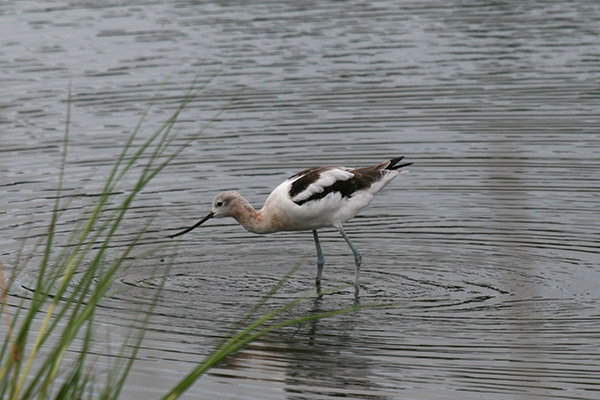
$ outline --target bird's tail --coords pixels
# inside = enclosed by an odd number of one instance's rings
[[[400,157],[394,158],[390,160],[388,165],[384,169],[391,170],[398,170],[402,168],[414,164],[412,163],[406,163],[398,164],[404,157],[402,156]]]

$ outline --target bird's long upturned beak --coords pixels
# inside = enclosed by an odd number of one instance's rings
[[[211,212],[194,225],[182,231],[172,235],[167,236],[170,238],[173,238],[184,234],[189,232],[193,230],[208,220],[214,217],[214,212]]]

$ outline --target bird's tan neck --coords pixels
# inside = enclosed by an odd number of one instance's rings
[[[280,216],[273,212],[267,212],[264,208],[258,211],[246,200],[244,198],[234,209],[231,215],[234,218],[249,232],[260,234],[266,234],[282,230],[283,226],[283,222]]]
[[[254,233],[267,233],[265,227],[265,221],[264,214],[261,209],[261,211],[256,211],[254,207],[246,200],[242,199],[238,204],[232,211],[231,216],[235,219],[247,230]]]

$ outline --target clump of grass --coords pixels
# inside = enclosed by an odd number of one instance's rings
[[[80,222],[76,224],[63,246],[57,246],[57,224],[66,205],[63,201],[62,192],[67,156],[69,137],[71,98],[69,93],[61,164],[57,191],[50,222],[43,238],[33,249],[41,251],[41,261],[36,271],[37,277],[30,299],[25,299],[14,309],[8,305],[8,295],[12,282],[30,258],[25,258],[22,265],[13,268],[10,279],[5,279],[3,265],[0,264],[1,301],[0,307],[6,326],[6,335],[0,350],[0,398],[20,399],[39,398],[81,398],[95,383],[88,358],[94,332],[94,318],[97,307],[110,295],[109,290],[120,274],[137,259],[131,254],[148,226],[143,227],[118,254],[109,256],[108,249],[134,200],[145,186],[209,126],[229,105],[224,106],[195,134],[178,146],[172,145],[174,139],[173,128],[180,114],[211,80],[199,88],[190,90],[170,117],[135,150],[133,145],[154,100],[149,105],[129,137],[107,178],[99,195],[83,214]],[[111,373],[101,398],[118,398],[142,339],[146,319],[140,317],[138,328],[121,347],[121,359],[128,361],[114,367],[118,374]],[[67,362],[65,355],[76,343],[77,338],[82,343],[77,360]],[[137,177],[132,187],[124,189],[124,177],[137,172]],[[149,310],[140,310],[140,316],[149,315]],[[117,192],[125,192],[124,198],[117,198]],[[145,165],[135,169],[143,158]]]
[[[89,398],[118,399],[141,344],[151,311],[161,294],[160,287],[153,296],[154,301],[145,308],[140,308],[133,327],[125,342],[120,345],[119,355],[106,379],[100,383],[94,371],[95,361],[90,358],[95,330],[95,313],[102,302],[111,296],[110,290],[116,279],[132,264],[145,254],[133,258],[133,253],[150,221],[116,254],[107,253],[117,232],[136,197],[153,178],[157,175],[225,111],[233,99],[219,110],[200,130],[181,144],[175,146],[173,128],[180,114],[220,71],[200,87],[190,89],[172,115],[135,150],[133,144],[154,101],[150,103],[130,135],[106,180],[100,193],[75,225],[62,246],[57,245],[57,224],[68,205],[63,202],[62,191],[69,143],[70,95],[67,104],[67,118],[57,192],[50,221],[45,233],[32,252],[41,251],[41,260],[36,268],[37,278],[30,298],[22,300],[16,307],[9,305],[9,293],[16,276],[32,257],[22,257],[22,248],[9,279],[5,279],[4,266],[0,262],[0,285],[1,293],[0,310],[6,326],[6,334],[0,348],[0,398],[19,399],[41,398],[72,399]],[[314,295],[299,296],[287,304],[256,318],[254,316],[285,282],[298,267],[295,267],[242,319],[234,331],[226,340],[163,397],[174,400],[191,386],[201,375],[250,342],[274,330],[312,320],[354,311],[357,305],[343,309],[284,320],[275,318]],[[134,185],[123,189],[125,177],[137,173]],[[67,354],[70,350],[77,355],[76,360],[68,360]],[[164,245],[150,251],[164,249]]]

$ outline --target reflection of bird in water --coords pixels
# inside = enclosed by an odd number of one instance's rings
[[[247,230],[254,233],[263,234],[281,231],[293,231],[312,230],[317,252],[317,273],[316,282],[319,290],[324,260],[316,229],[332,225],[340,232],[353,253],[355,262],[355,295],[358,296],[359,288],[358,284],[361,256],[343,229],[343,223],[352,218],[372,201],[375,195],[401,172],[401,168],[413,164],[409,163],[398,164],[404,157],[398,157],[374,166],[355,169],[340,167],[318,167],[305,170],[293,175],[272,191],[261,210],[257,211],[238,193],[234,191],[222,192],[214,198],[211,212],[193,226],[170,236],[171,238],[187,233],[212,218],[233,217]]]

